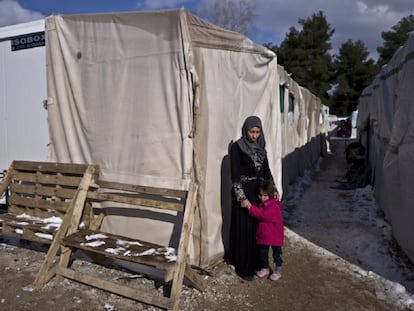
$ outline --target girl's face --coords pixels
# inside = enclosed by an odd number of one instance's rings
[[[269,199],[269,195],[263,191],[261,189],[259,193],[259,198],[262,203],[268,200]]]
[[[247,137],[250,142],[256,142],[259,137],[261,133],[261,132],[260,128],[256,127],[252,127],[247,133]]]

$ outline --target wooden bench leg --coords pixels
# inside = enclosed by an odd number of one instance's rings
[[[100,228],[105,215],[104,213],[100,213],[94,217],[90,223],[89,229],[94,230],[99,230],[99,228]]]
[[[204,291],[205,289],[205,287],[203,283],[202,278],[198,273],[194,271],[189,264],[186,264],[185,271],[185,276],[192,284],[196,289],[200,291]]]
[[[63,246],[61,246],[61,254],[58,266],[61,267],[67,268],[69,264],[70,259],[73,253],[71,249]],[[59,274],[56,274],[56,277],[55,284],[58,284],[64,280],[63,276]]]
[[[60,246],[60,240],[64,235],[63,233],[59,234],[60,230],[52,242],[47,254],[37,275],[33,284],[33,290],[37,290],[43,287],[54,275],[55,267],[51,267],[56,256]],[[63,221],[61,227],[66,223]]]
[[[43,263],[39,271],[33,284],[34,290],[37,290],[44,286],[54,275],[52,265],[55,258],[60,247],[60,242],[67,234],[69,229],[72,231],[78,228],[89,186],[94,182],[94,177],[95,169],[93,166],[89,166],[86,171],[78,188],[77,194],[76,195],[68,209],[67,213],[64,218],[60,227],[51,245]],[[62,255],[61,260],[69,262],[71,252]]]
[[[187,263],[186,263],[184,275],[187,280],[190,281],[191,285],[195,288],[200,291],[204,291],[205,287],[202,280],[202,277],[196,272],[194,270],[191,266],[188,260],[187,259]],[[173,280],[175,271],[168,269],[165,274],[164,281],[167,283]]]
[[[197,187],[191,184],[186,203],[186,208],[184,214],[182,227],[180,240],[178,248],[178,252],[176,262],[176,272],[175,270],[174,275],[170,298],[172,300],[173,306],[172,310],[179,310],[179,305],[183,282],[185,270],[187,263],[187,255],[190,236],[191,231],[194,218],[195,206],[197,191]]]

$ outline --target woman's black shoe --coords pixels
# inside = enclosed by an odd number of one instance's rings
[[[253,280],[254,277],[252,276],[245,276],[241,278],[246,281],[250,281],[249,282]]]

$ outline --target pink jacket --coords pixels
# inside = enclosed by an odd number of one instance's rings
[[[256,243],[262,245],[283,246],[284,242],[284,228],[281,210],[282,206],[280,201],[272,198],[257,206],[252,205],[248,213],[253,217],[257,218],[259,221],[256,231]]]

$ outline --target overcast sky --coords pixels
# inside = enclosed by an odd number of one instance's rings
[[[297,19],[310,17],[314,12],[323,11],[331,28],[335,30],[332,40],[334,54],[343,41],[350,39],[363,41],[373,57],[377,57],[376,48],[383,45],[381,31],[388,31],[404,17],[414,13],[414,0],[408,0],[276,0],[255,0],[255,19],[250,36],[252,40],[260,44],[271,42],[278,45],[283,40],[290,27],[301,29]],[[70,14],[163,9],[184,7],[188,10],[202,15],[203,9],[216,0],[145,0],[141,1],[135,0],[70,0],[66,1],[46,0],[0,0],[0,26],[10,25],[40,19],[53,13]]]

